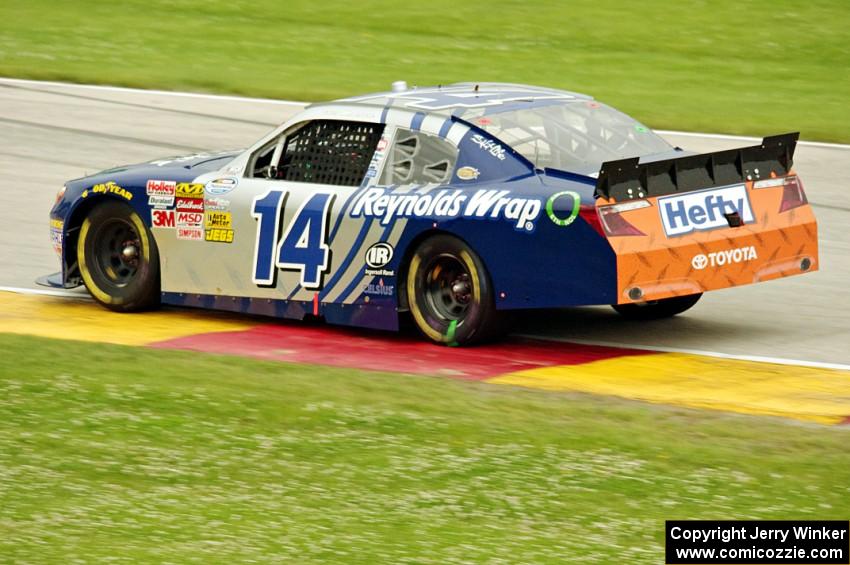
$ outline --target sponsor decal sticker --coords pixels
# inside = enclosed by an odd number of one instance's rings
[[[385,242],[379,242],[370,247],[366,252],[365,256],[365,260],[367,267],[365,270],[365,275],[380,276],[394,276],[396,271],[383,268],[392,260],[394,253],[394,248],[389,244]]]
[[[758,258],[757,252],[754,246],[743,247],[704,254],[699,254],[694,256],[691,261],[692,267],[696,270],[701,270],[709,266],[716,267],[732,264],[747,262]]]
[[[63,239],[64,221],[60,219],[56,219],[50,218],[50,236],[53,249],[57,254],[61,256]]]
[[[371,283],[363,286],[363,293],[367,295],[378,296],[392,296],[394,292],[394,285],[385,285],[382,277],[377,284]]]
[[[230,212],[208,212],[206,214],[205,227],[208,229],[220,228],[225,229],[232,229],[232,217]]]
[[[176,208],[178,212],[193,212],[204,213],[204,202],[200,200],[188,198],[176,198]]]
[[[151,211],[152,225],[153,227],[168,228],[175,228],[175,210],[167,210],[155,209]]]
[[[477,179],[480,175],[480,171],[476,168],[469,166],[465,166],[458,169],[456,174],[459,179],[464,181],[473,180]]]
[[[177,183],[173,181],[157,180],[148,180],[146,184],[146,194],[149,196],[167,196],[174,197]]]
[[[148,205],[159,208],[169,207],[174,205],[175,197],[173,196],[163,196],[151,195],[148,199]]]
[[[204,199],[204,206],[205,210],[210,211],[229,211],[230,209],[231,202],[228,200],[216,197],[209,197]]]
[[[738,213],[743,223],[753,223],[754,217],[745,186],[741,184],[722,188],[688,193],[658,199],[662,222],[665,232],[669,236],[677,236],[697,231],[703,231],[729,227],[726,214]]]
[[[486,138],[479,134],[474,134],[470,140],[492,156],[502,161],[506,160],[506,153],[504,148],[497,142]]]
[[[213,180],[207,183],[205,190],[206,194],[215,195],[221,195],[226,194],[233,190],[238,184],[238,179],[231,177],[226,177]]]
[[[217,229],[210,229],[206,230],[206,241],[211,242],[228,243],[232,243],[234,235],[233,229]]]
[[[559,226],[567,226],[573,223],[578,216],[580,210],[581,198],[579,194],[573,191],[563,191],[554,194],[547,200],[545,208],[548,216],[552,222]],[[560,200],[567,204],[568,213],[560,212],[556,213],[555,204]]]
[[[177,230],[177,238],[187,240],[195,240],[202,241],[204,238],[204,231],[202,228],[188,227],[178,227]]]
[[[200,212],[183,212],[178,210],[176,213],[176,227],[203,227],[204,218],[204,214]]]
[[[202,199],[204,196],[204,185],[196,183],[177,183],[175,190],[175,195],[179,198],[189,198]]]
[[[82,195],[84,199],[87,197],[89,192],[96,194],[114,194],[129,201],[132,200],[133,196],[130,192],[118,185],[112,181],[109,182],[95,185],[88,191],[84,191]]]
[[[535,222],[541,213],[542,205],[540,199],[515,196],[508,190],[489,189],[472,192],[463,190],[442,189],[423,194],[419,193],[395,193],[390,189],[376,187],[366,190],[356,201],[349,213],[350,217],[370,217],[378,219],[382,225],[387,225],[400,218],[414,218],[445,219],[460,218],[501,220],[511,222],[517,230],[532,232],[535,227]]]

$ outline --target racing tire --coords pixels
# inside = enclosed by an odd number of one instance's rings
[[[467,345],[489,341],[502,335],[507,328],[504,314],[496,310],[492,285],[484,264],[475,252],[461,240],[447,235],[437,235],[422,242],[411,257],[406,279],[406,288],[410,312],[419,331],[435,343],[452,346]]]
[[[701,297],[702,293],[697,294],[667,298],[639,303],[621,304],[611,305],[616,311],[627,319],[643,321],[661,319],[672,317],[689,309],[697,303]]]
[[[132,312],[150,309],[160,305],[160,277],[158,249],[150,232],[137,213],[124,203],[110,201],[96,206],[83,220],[77,242],[77,255],[80,273],[86,287],[95,300],[109,309],[120,312]]]

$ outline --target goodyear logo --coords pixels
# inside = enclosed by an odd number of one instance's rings
[[[176,186],[175,193],[176,197],[189,198],[204,198],[204,185],[196,183],[178,183]]]
[[[205,226],[208,230],[219,229],[232,230],[232,217],[230,212],[207,212]]]
[[[206,235],[205,239],[209,242],[232,243],[234,235],[233,229],[210,229],[206,231]]]
[[[132,200],[133,194],[127,190],[118,185],[112,181],[109,182],[95,185],[89,190],[85,191],[82,196],[87,197],[89,193],[98,194],[114,194],[127,200]]]

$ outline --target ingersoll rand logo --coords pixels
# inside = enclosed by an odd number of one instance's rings
[[[753,246],[749,246],[697,255],[691,259],[692,267],[696,270],[701,270],[709,266],[713,267],[749,261],[758,258],[756,250]]]
[[[696,230],[710,230],[730,226],[725,215],[737,212],[744,224],[755,221],[744,184],[722,188],[688,193],[662,198],[658,201],[663,225],[665,232],[668,236],[676,236],[686,234]]]

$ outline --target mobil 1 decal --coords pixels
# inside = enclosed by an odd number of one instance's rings
[[[278,270],[300,272],[300,285],[305,289],[322,290],[324,274],[329,270],[331,256],[328,240],[329,217],[335,194],[318,190],[303,202],[287,225],[281,225],[288,199],[288,192],[280,190],[271,190],[254,199],[251,210],[252,216],[257,222],[256,242],[254,251],[252,281],[259,286],[275,286]]]

